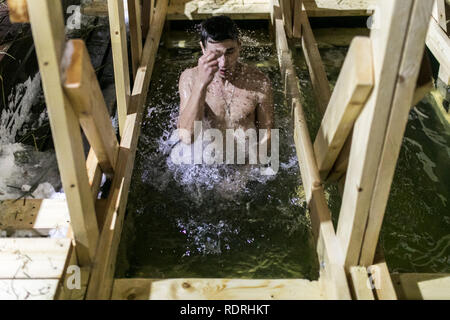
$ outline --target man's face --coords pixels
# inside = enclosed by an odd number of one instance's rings
[[[212,42],[208,41],[205,50],[206,50],[205,54],[212,52],[216,53],[219,57],[218,58],[219,66],[218,64],[219,69],[217,72],[218,76],[224,79],[228,78],[232,75],[235,70],[239,55],[240,45],[238,41],[229,39],[219,42]]]

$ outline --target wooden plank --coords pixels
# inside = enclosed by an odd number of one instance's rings
[[[61,236],[66,235],[70,224],[70,217],[66,199],[27,199],[25,203],[22,201],[7,200],[0,203],[0,230],[25,230],[36,236],[47,236],[51,234],[55,235],[57,233]]]
[[[293,9],[291,6],[291,0],[279,0],[280,8],[281,6],[282,17],[285,29],[286,35],[289,39],[293,37],[293,19],[292,12],[293,14]]]
[[[150,14],[151,2],[147,0],[146,0],[142,1],[141,23],[142,25],[142,33],[143,35],[147,35],[148,33],[150,23],[150,19],[151,15]],[[153,2],[153,0],[152,0],[152,4]]]
[[[102,172],[97,158],[93,149],[91,148],[88,154],[88,156],[86,162],[86,167],[88,176],[89,184],[91,188],[91,191],[94,202],[98,197],[98,195],[102,179]]]
[[[383,17],[384,23],[378,28],[373,29],[371,35],[374,64],[374,89],[366,105],[354,125],[353,136],[358,138],[352,140],[345,187],[340,212],[337,230],[337,234],[344,253],[346,271],[349,267],[358,265],[362,243],[364,235],[370,203],[383,144],[395,87],[398,78],[398,74],[412,6],[414,1],[410,0],[399,1],[379,0],[379,10],[376,14]]]
[[[329,299],[350,299],[350,293],[344,269],[342,256],[331,219],[331,215],[325,199],[323,187],[322,187],[310,137],[300,100],[301,96],[298,86],[298,81],[284,31],[284,25],[277,12],[276,8],[278,4],[277,0],[273,0],[273,15],[275,22],[276,43],[282,78],[285,79],[286,92],[286,96],[288,103],[292,108],[294,119],[294,137],[301,174],[307,202],[309,207],[313,233],[316,243],[316,247],[321,267],[320,274],[320,283],[321,289],[325,297]]]
[[[450,84],[450,70],[446,70],[445,68],[441,67],[439,69],[438,78],[447,86],[449,86]]]
[[[294,1],[293,22],[293,37],[296,38],[301,38],[302,35],[301,24],[302,0],[296,0]]]
[[[431,64],[428,53],[424,49],[424,52],[418,77],[414,94],[412,105],[413,106],[417,105],[428,93],[434,89],[434,82],[432,72]]]
[[[60,239],[42,238],[0,238],[0,261],[3,261],[0,265],[0,279],[60,279],[63,274],[66,267],[71,249],[71,244],[72,240],[67,238]]]
[[[425,47],[425,40],[427,32],[429,18],[432,8],[432,3],[429,1],[415,1],[412,13],[401,63],[393,101],[385,135],[381,156],[376,174],[376,179],[371,198],[366,227],[362,244],[359,265],[370,265],[374,260],[376,248],[390,192],[391,183],[393,179],[398,158],[402,144],[404,134],[408,120],[410,108],[413,103],[413,98],[419,73]]]
[[[351,281],[353,290],[354,297],[358,300],[374,300],[374,296],[371,288],[367,271],[366,267],[355,266],[350,268]]]
[[[326,179],[326,181],[330,183],[333,182],[337,182],[344,178],[345,181],[345,175],[347,171],[350,153],[352,143],[353,129],[349,133],[347,139],[342,148],[341,152],[340,152],[330,173]]]
[[[119,127],[119,131],[121,138],[123,135],[124,127],[129,107],[130,99],[130,80],[127,47],[127,37],[124,13],[124,6],[123,1],[112,0],[108,0],[108,8],[110,28],[112,51],[113,55],[114,73],[117,108]]]
[[[313,232],[320,266],[320,276],[319,280],[322,292],[326,299],[340,300],[345,299],[351,299],[350,291],[343,265],[343,257],[341,248],[336,235],[328,206],[324,194],[323,186],[312,192],[311,199],[308,204]]]
[[[99,231],[98,231],[91,191],[89,186],[79,123],[77,118],[64,93],[61,85],[60,64],[65,43],[64,24],[62,8],[60,1],[42,0],[28,1],[28,8],[32,30],[46,101],[57,159],[63,187],[65,192],[71,218],[72,227],[75,234],[76,246],[79,260],[82,265],[90,264],[94,256],[97,245]]]
[[[397,295],[393,285],[387,265],[384,260],[373,265],[368,267],[367,269],[371,277],[372,283],[374,285],[375,289],[376,296],[378,300],[397,300]]]
[[[133,166],[140,129],[140,125],[143,112],[143,106],[145,102],[152,72],[167,11],[168,0],[158,1],[155,13],[155,16],[145,43],[141,63],[136,78],[133,89],[133,102],[136,106],[127,117],[124,133],[121,141],[119,155],[114,177],[108,198],[105,224],[102,231],[95,262],[92,272],[87,292],[87,299],[106,299],[110,297],[112,289],[116,257],[121,233]]]
[[[307,63],[312,85],[318,105],[319,113],[324,114],[329,102],[331,95],[331,90],[322,60],[310,25],[308,16],[303,5],[301,20],[302,24],[302,47],[306,62]]]
[[[108,16],[108,7],[106,2],[100,1],[102,2],[92,1],[94,2],[86,3],[81,6],[81,13],[85,15],[92,16],[99,16],[104,17]]]
[[[57,291],[54,298],[56,300],[83,300],[86,292],[89,275],[90,267],[79,268],[77,260],[75,254],[72,254],[69,261],[68,265],[62,278]]]
[[[133,75],[132,79],[134,79],[136,75],[137,69],[139,66],[140,60],[142,53],[142,46],[143,48],[142,40],[141,17],[140,0],[128,0],[128,6],[129,26],[131,54],[132,67]]]
[[[391,275],[397,295],[400,300],[450,300],[450,273],[405,273],[395,274],[391,274]]]
[[[59,280],[57,279],[10,279],[6,280],[0,279],[0,300],[53,300],[58,286]]]
[[[377,0],[360,0],[356,1],[352,0],[338,0],[340,1],[332,0],[303,0],[305,6],[307,10],[309,17],[313,17],[350,16],[366,16],[370,15],[370,9],[376,6]]]
[[[115,279],[112,300],[227,300],[319,300],[323,299],[320,293],[319,285],[318,281],[312,281],[301,279],[270,279],[272,280],[244,279],[146,279]]]
[[[7,0],[7,6],[8,4],[10,22],[13,23],[28,23],[29,21],[28,11],[27,6],[27,1],[25,0]]]
[[[432,12],[432,16],[445,33],[447,33],[447,20],[446,15],[445,0],[434,0],[434,4]]]
[[[434,19],[430,19],[428,33],[426,39],[426,44],[440,64],[440,67],[446,69],[444,70],[450,71],[450,59],[449,55],[450,49],[450,40],[446,33],[443,30]]]
[[[150,5],[149,9],[150,9],[149,20],[149,24],[150,26],[152,22],[154,17],[155,11],[155,0],[150,0]],[[146,32],[145,34],[147,34]],[[167,17],[166,18],[167,20]]]
[[[252,1],[246,0],[227,1],[226,3],[218,3],[213,0],[189,0],[175,1],[171,0],[169,5],[167,20],[204,19],[211,16],[219,14],[225,14],[236,19],[267,19],[271,10],[270,5],[267,0],[256,0]],[[356,1],[350,0],[302,0],[305,6],[309,17],[332,17],[355,16],[368,16],[372,13],[370,9],[376,4],[376,0],[360,0]],[[83,14],[101,16],[108,15],[106,5],[94,2],[82,7]],[[147,34],[148,28],[147,9],[148,1],[143,1],[142,19],[143,27],[143,34]],[[199,8],[203,9],[203,13],[198,13]]]
[[[355,121],[369,96],[373,86],[373,70],[371,42],[369,38],[363,37],[356,37],[351,44],[332,95],[321,124],[314,143],[314,150],[320,174],[322,180],[326,179],[336,160],[352,128]]]
[[[421,67],[415,90],[412,106],[414,106],[423,99],[424,96],[434,88],[434,84],[432,76],[431,65],[427,54],[424,54],[421,65]],[[327,182],[336,182],[340,181],[345,180],[345,174],[347,170],[350,152],[353,131],[351,131],[329,175],[326,179]]]
[[[80,39],[72,39],[67,42],[64,55],[64,61],[62,65],[63,71],[64,90],[69,100],[77,115],[84,132],[91,146],[95,153],[101,168],[105,173],[112,173],[116,164],[119,145],[111,122],[106,104],[86,47],[84,41]]]

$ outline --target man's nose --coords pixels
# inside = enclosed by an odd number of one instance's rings
[[[218,59],[219,65],[220,68],[224,67],[226,64],[226,60],[225,55],[221,55]]]

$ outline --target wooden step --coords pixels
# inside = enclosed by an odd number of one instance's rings
[[[115,279],[112,296],[113,300],[164,300],[168,299],[177,300],[274,300],[280,299],[285,300],[321,300],[325,298],[321,295],[318,281],[311,281],[303,279],[260,280],[248,279],[150,279],[135,278],[137,279]]]
[[[72,240],[68,238],[59,239],[43,238],[1,238],[0,243],[0,300],[5,299],[53,299],[57,291],[60,279],[64,277],[72,251]]]

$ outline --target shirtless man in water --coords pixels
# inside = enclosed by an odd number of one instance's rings
[[[249,129],[267,129],[265,136],[259,138],[260,143],[270,144],[271,134],[270,130],[273,125],[273,108],[272,90],[270,80],[260,71],[256,68],[245,64],[238,61],[241,45],[239,40],[237,27],[231,19],[225,16],[217,16],[205,20],[201,25],[201,44],[203,55],[199,58],[197,67],[187,69],[181,74],[179,82],[180,102],[180,113],[177,125],[180,133],[180,140],[186,144],[194,143],[194,121],[207,121],[211,128],[218,129],[225,134],[225,129],[241,129],[245,131]]]

